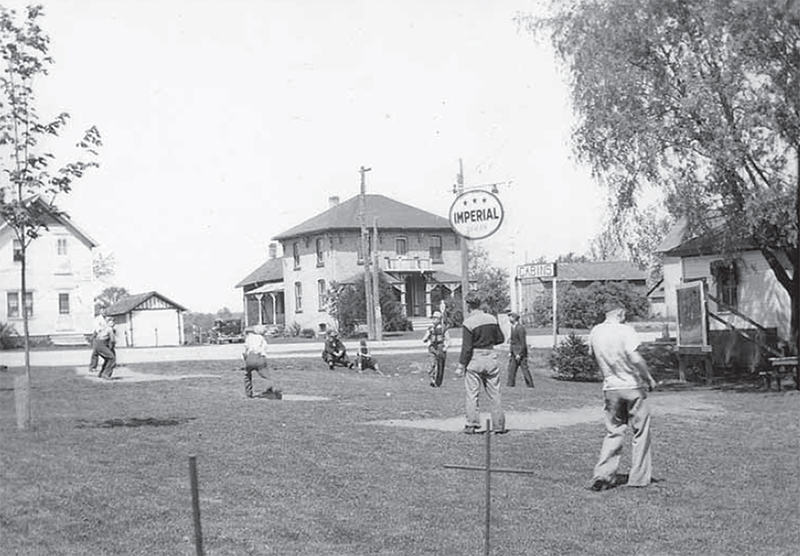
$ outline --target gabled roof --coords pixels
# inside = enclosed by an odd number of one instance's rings
[[[80,241],[90,249],[98,246],[100,244],[72,222],[70,218],[64,213],[60,213],[47,203],[41,199],[40,195],[35,195],[25,200],[26,203],[34,203],[54,222],[63,226],[68,230]],[[0,218],[0,231],[10,225],[1,216]]]
[[[556,278],[560,281],[564,280],[571,281],[646,281],[647,274],[630,261],[599,261],[597,262],[563,263],[557,263]],[[551,281],[553,278],[542,278],[543,281]]]
[[[282,258],[271,258],[264,263],[249,274],[236,285],[235,288],[243,287],[254,284],[279,281],[283,281],[283,262]]]
[[[757,245],[752,239],[743,239],[737,238],[729,239],[724,236],[728,233],[724,228],[724,224],[717,219],[715,225],[708,231],[693,236],[688,233],[688,227],[686,219],[681,219],[672,227],[665,238],[655,250],[664,255],[674,257],[682,257],[719,254],[724,249],[734,252],[759,249]]]
[[[438,230],[451,229],[448,219],[403,203],[379,194],[366,194],[365,199],[365,217],[366,225],[371,228],[376,217],[378,227],[382,229],[410,229],[417,230],[421,229]],[[274,237],[275,240],[283,240],[295,237],[330,231],[359,229],[361,224],[359,220],[359,196],[357,195],[337,205]]]
[[[123,315],[129,313],[153,297],[155,297],[167,304],[172,306],[181,311],[187,311],[186,308],[170,300],[164,296],[154,291],[138,294],[133,294],[122,298],[105,309],[105,314],[110,316]]]

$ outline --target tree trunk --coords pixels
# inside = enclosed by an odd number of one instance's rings
[[[25,238],[25,227],[23,226],[21,230],[21,295],[20,306],[23,317],[23,327],[25,362],[25,380],[23,388],[25,390],[23,398],[25,401],[24,406],[20,409],[22,413],[22,419],[19,425],[22,430],[29,430],[31,426],[30,389],[30,355],[29,324],[26,304],[27,290],[26,276],[27,248]]]

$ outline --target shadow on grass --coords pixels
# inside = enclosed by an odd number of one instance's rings
[[[132,428],[148,426],[153,427],[178,426],[196,419],[194,416],[189,418],[173,419],[164,419],[148,418],[112,419],[104,421],[96,422],[81,420],[78,421],[77,428],[106,428],[127,427]]]

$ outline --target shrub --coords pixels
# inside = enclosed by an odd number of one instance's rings
[[[332,284],[328,299],[329,313],[337,322],[339,331],[346,336],[350,336],[356,333],[359,325],[366,322],[366,303],[364,289],[363,273],[353,284]],[[379,286],[381,314],[384,331],[400,331],[411,330],[412,325],[403,312],[394,290],[384,275],[380,274],[380,282]]]
[[[12,349],[18,346],[19,335],[13,325],[0,322],[0,349]]]
[[[316,335],[315,331],[311,328],[304,328],[300,331],[299,336],[303,338],[314,338],[317,336]]]
[[[558,323],[560,327],[587,329],[603,321],[605,301],[620,300],[625,307],[629,319],[643,318],[648,315],[649,305],[645,294],[630,282],[595,282],[584,288],[578,288],[568,284],[558,286]],[[552,325],[552,291],[548,291],[535,298],[532,305],[533,321],[535,326],[545,326]]]
[[[549,363],[556,379],[589,382],[601,381],[602,377],[594,357],[590,352],[588,344],[578,335],[571,333],[550,353]]]
[[[299,336],[302,330],[302,328],[300,324],[296,322],[293,322],[285,328],[286,333],[288,336],[295,337]]]
[[[462,326],[463,322],[463,309],[461,297],[451,297],[445,300],[445,304],[444,323],[447,328],[458,328]]]

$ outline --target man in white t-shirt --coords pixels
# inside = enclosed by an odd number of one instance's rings
[[[589,344],[604,378],[603,386],[606,435],[603,442],[600,457],[595,467],[590,489],[596,491],[605,490],[617,485],[617,471],[621,454],[625,431],[629,425],[633,431],[631,466],[627,485],[634,487],[647,486],[651,481],[652,466],[650,451],[650,411],[646,402],[647,390],[652,390],[656,385],[643,358],[637,351],[640,342],[637,333],[630,325],[624,324],[625,310],[621,303],[611,302],[606,304],[606,320],[592,329],[589,339]]]

